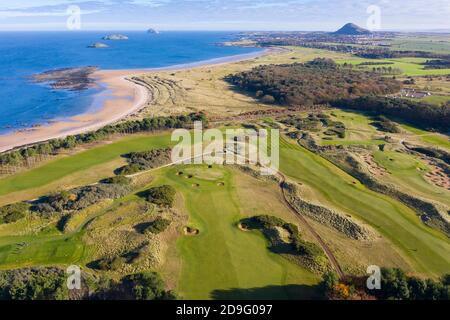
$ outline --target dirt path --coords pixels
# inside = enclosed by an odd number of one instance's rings
[[[299,218],[313,236],[317,241],[327,256],[332,266],[340,278],[343,278],[345,275],[340,266],[336,258],[329,247],[321,237],[315,230],[308,222],[303,215],[298,212],[288,201],[283,186],[286,180],[286,178],[284,174],[280,172],[277,172],[281,179],[279,184],[285,205]]]

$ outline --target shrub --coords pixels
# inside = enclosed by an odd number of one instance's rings
[[[128,185],[131,183],[131,179],[128,178],[124,176],[118,175],[120,176],[116,176],[105,179],[101,181],[101,183],[110,184],[124,185]]]
[[[47,215],[69,211],[81,210],[94,204],[103,199],[116,199],[128,194],[131,190],[130,186],[118,184],[109,184],[101,183],[96,185],[81,187],[47,196],[40,199],[31,207],[31,211],[38,213],[42,215]]]
[[[124,257],[114,257],[112,258],[107,258],[101,259],[92,263],[92,267],[95,269],[106,271],[116,271],[126,262]]]
[[[439,281],[435,281],[431,279],[421,279],[408,276],[403,270],[396,268],[382,268],[381,273],[381,290],[369,290],[370,293],[374,295],[379,299],[418,300],[446,300],[450,299],[450,286],[446,280],[448,276],[443,278]]]
[[[150,189],[145,192],[146,197],[148,201],[155,204],[160,206],[165,207],[171,208],[173,204],[175,197],[176,191],[172,186],[168,185],[163,185],[161,186],[155,187]]]
[[[120,168],[116,169],[114,173],[117,175],[131,175],[140,171],[146,170],[145,169],[145,168],[137,164],[129,164],[131,165],[126,165]]]
[[[428,129],[441,130],[448,133],[450,118],[450,104],[436,106],[420,102],[403,99],[385,97],[366,96],[353,99],[342,99],[334,101],[331,104],[333,107],[356,110],[374,113],[376,115],[383,115],[387,117],[398,119],[412,124],[422,128]]]
[[[154,149],[146,151],[138,152],[134,152],[129,154],[123,155],[127,159],[128,165],[121,167],[114,172],[118,175],[128,175],[158,167],[168,164],[171,160],[171,148],[165,148],[163,149]]]
[[[135,226],[136,230],[141,233],[145,233],[149,232],[154,234],[158,234],[166,230],[167,228],[171,223],[171,221],[163,218],[161,217],[157,217],[154,221],[145,223],[142,223]]]
[[[165,285],[158,273],[152,272],[145,272],[126,276],[122,280],[121,286],[128,297],[133,300],[172,300],[176,298],[175,294],[173,292],[165,290]]]
[[[57,300],[68,299],[68,292],[66,284],[66,276],[63,270],[56,268],[27,268],[23,269],[20,269],[4,271],[0,271],[0,300]]]
[[[29,211],[30,205],[26,203],[22,202],[18,203],[17,203],[5,206],[0,208],[0,224],[4,223],[6,224],[15,222],[25,217],[26,215]]]

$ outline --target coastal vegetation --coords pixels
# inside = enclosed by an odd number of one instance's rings
[[[327,298],[333,300],[340,300],[363,299],[372,300],[376,299],[381,300],[450,300],[450,275],[444,275],[437,281],[433,279],[423,279],[408,275],[403,270],[396,268],[381,268],[381,279],[380,288],[371,290],[366,287],[366,278],[352,277],[348,277],[345,279],[339,280],[335,274],[331,273],[325,273],[320,286]]]
[[[266,103],[275,103],[292,106],[309,106],[315,104],[331,103],[339,99],[360,97],[366,95],[383,95],[397,92],[401,88],[401,84],[395,80],[375,75],[371,73],[355,71],[338,65],[333,60],[317,58],[309,62],[284,65],[264,65],[245,72],[229,76],[227,80],[239,88],[245,90]]]
[[[145,191],[142,193],[146,198],[148,201],[160,206],[167,207],[172,207],[175,197],[176,191],[172,186],[168,185],[161,185],[163,186],[154,187],[150,189]]]
[[[118,280],[103,277],[99,279],[87,273],[83,272],[82,285],[81,289],[70,292],[67,287],[67,278],[64,270],[56,267],[40,267],[36,268],[29,268],[0,271],[0,300],[107,300],[171,300],[176,299],[175,293],[165,289],[165,285],[159,274],[152,272],[139,273],[128,275]]]
[[[194,121],[198,121],[207,122],[206,116],[202,113],[192,113],[187,115],[165,117],[147,118],[140,120],[130,121],[126,121],[113,125],[106,126],[96,131],[73,136],[68,136],[62,139],[54,139],[47,142],[43,142],[32,146],[26,147],[0,154],[0,166],[11,168],[13,172],[22,167],[32,164],[40,159],[45,158],[64,150],[69,150],[82,145],[104,140],[113,135],[120,134],[131,134],[156,131],[173,128],[188,128],[192,127]]]
[[[190,299],[240,298],[263,299],[306,299],[327,297],[331,299],[448,299],[449,237],[429,219],[435,207],[425,207],[424,203],[448,204],[448,190],[432,183],[448,159],[448,140],[445,135],[418,129],[404,123],[445,131],[444,122],[437,119],[446,115],[416,102],[410,104],[401,99],[374,97],[386,83],[399,84],[390,76],[381,77],[348,65],[340,65],[326,59],[314,60],[317,56],[341,58],[340,53],[294,48],[288,52],[221,67],[158,73],[158,78],[142,78],[171,92],[165,109],[158,103],[154,109],[173,114],[209,109],[208,113],[194,113],[184,116],[144,116],[90,133],[56,140],[9,152],[4,156],[18,159],[12,166],[30,168],[0,179],[0,270],[0,299],[171,299],[179,297]],[[280,174],[287,178],[282,184],[278,177],[263,178],[253,168],[215,165],[169,165],[172,144],[169,133],[159,131],[178,127],[191,128],[194,120],[206,121],[206,114],[215,116],[209,125],[218,127],[279,128],[282,134],[280,142]],[[238,91],[229,90],[229,84],[222,79],[229,74],[251,73],[264,83],[263,93],[251,92],[252,99]],[[83,269],[83,290],[74,293],[66,291],[64,266],[78,264]],[[365,290],[365,268],[373,263],[383,267],[383,291],[372,292]],[[344,76],[357,80],[356,88],[371,81],[379,89],[363,88],[361,96],[348,87],[351,81],[340,87],[333,81]],[[329,257],[311,230],[317,234],[342,267],[343,278],[330,273]],[[304,79],[295,77],[279,86],[292,63],[292,70],[306,70]],[[374,190],[371,180],[392,184],[393,193]],[[308,101],[305,109],[297,108],[297,100],[289,100],[282,89]],[[344,106],[337,109],[315,103],[320,100],[330,104],[347,101],[352,108]],[[320,97],[304,96],[297,88],[318,90]],[[427,120],[421,125],[415,115],[402,116],[405,110],[421,114]],[[330,84],[321,81],[329,68],[331,72]],[[398,196],[403,194],[421,201],[412,203]],[[429,214],[418,215],[416,210],[425,208]],[[25,278],[31,287],[21,286]],[[379,67],[368,63],[360,67]],[[285,107],[268,106],[280,103]],[[273,64],[255,68],[259,64]]]
[[[146,151],[136,152],[132,152],[123,156],[127,159],[128,165],[121,167],[116,170],[116,174],[123,175],[128,175],[136,173],[140,171],[146,170],[163,166],[168,164],[171,160],[171,148],[165,148],[163,149],[154,149]]]

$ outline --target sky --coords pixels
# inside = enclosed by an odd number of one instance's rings
[[[0,0],[0,31],[15,30],[142,30],[150,28],[161,30],[240,30],[281,30],[326,31],[336,30],[348,21],[373,30],[423,30],[450,29],[450,0],[268,0]]]

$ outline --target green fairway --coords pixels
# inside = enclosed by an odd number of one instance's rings
[[[447,272],[450,268],[450,240],[444,235],[424,225],[412,210],[398,202],[388,197],[369,190],[329,162],[299,146],[286,140],[281,141],[280,159],[281,171],[287,175],[312,187],[318,199],[369,223],[394,244],[409,260],[415,270],[421,273],[436,276]]]
[[[450,50],[450,41],[445,36],[435,35],[437,36],[420,37],[416,37],[400,38],[391,40],[391,50],[403,50],[424,51],[447,54]]]
[[[398,69],[402,70],[402,75],[407,76],[415,76],[438,75],[445,75],[450,74],[450,69],[424,69],[424,65],[421,64],[425,62],[430,59],[422,58],[405,58],[383,59],[367,59],[356,57],[350,57],[352,58],[341,59],[337,59],[336,62],[341,64],[346,63],[356,65],[365,62],[389,63],[388,67],[392,67],[394,69]],[[367,70],[372,70],[372,66],[368,66]]]
[[[71,264],[79,262],[83,257],[85,253],[85,247],[81,240],[81,236],[77,234],[72,236],[45,236],[41,235],[35,236],[13,236],[0,238],[0,269],[8,269],[20,267],[40,265]]]
[[[430,95],[432,96],[427,96],[423,98],[420,99],[420,101],[431,104],[436,105],[440,105],[448,102],[449,100],[450,102],[450,96]]]
[[[412,126],[404,124],[401,124],[401,127],[406,130],[412,133],[417,135],[423,142],[426,142],[450,150],[450,141],[449,137],[443,134],[433,133],[428,131],[422,130]]]
[[[200,230],[200,235],[181,237],[178,241],[178,247],[182,260],[182,268],[178,291],[184,298],[193,299],[225,298],[229,295],[251,298],[289,298],[310,297],[315,294],[315,290],[310,286],[318,283],[318,278],[306,270],[271,252],[266,249],[267,243],[263,236],[255,232],[245,232],[238,229],[235,224],[245,216],[240,211],[236,193],[240,191],[235,189],[232,172],[223,167],[209,168],[205,166],[198,167],[184,166],[164,170],[163,175],[158,179],[157,184],[168,183],[175,186],[177,190],[182,192],[186,206],[190,216],[189,225]],[[187,171],[194,176],[186,179]],[[183,171],[183,175],[177,175],[178,171]]]
[[[34,169],[8,177],[0,179],[0,195],[28,189],[41,186],[52,182],[72,173],[88,169],[92,167],[106,162],[112,160],[132,151],[140,151],[170,146],[170,135],[166,134],[162,135],[137,136],[125,138],[111,144],[96,147],[69,157],[60,158]]]
[[[390,151],[380,152],[382,151],[376,151],[373,155],[376,162],[381,166],[388,170],[390,174],[388,178],[410,192],[414,192],[426,198],[430,198],[440,202],[450,207],[450,193],[444,189],[435,186],[427,182],[423,176],[430,168],[415,158],[414,156],[398,152]]]

